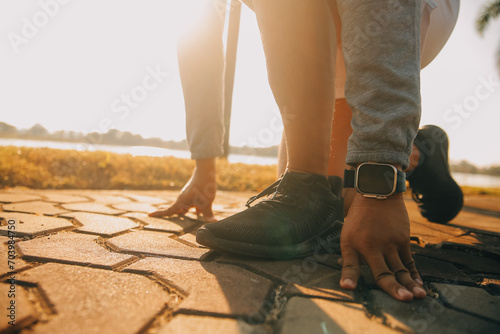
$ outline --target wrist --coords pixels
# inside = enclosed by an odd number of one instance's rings
[[[215,179],[216,173],[216,158],[206,158],[204,159],[196,159],[195,162],[195,167],[194,174],[197,174],[196,175],[204,178]]]

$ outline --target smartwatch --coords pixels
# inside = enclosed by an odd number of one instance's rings
[[[406,176],[404,172],[400,171],[391,164],[368,162],[359,165],[356,170],[344,170],[344,188],[354,188],[365,197],[380,199],[385,199],[391,195],[398,192],[404,192],[406,189]]]

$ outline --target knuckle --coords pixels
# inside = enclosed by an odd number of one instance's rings
[[[404,276],[410,275],[410,274],[409,270],[405,268],[401,268],[401,269],[395,271],[394,273],[395,277],[399,280],[400,279]]]
[[[374,278],[376,283],[378,283],[382,280],[389,278],[394,278],[394,274],[392,272],[388,271],[383,271],[385,272],[378,273]]]

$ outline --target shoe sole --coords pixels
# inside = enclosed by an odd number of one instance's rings
[[[459,196],[457,196],[458,201],[456,204],[455,202],[456,208],[454,211],[449,211],[446,216],[442,216],[442,212],[422,213],[423,217],[432,222],[442,224],[446,224],[456,217],[463,207],[463,193],[460,187],[454,179],[448,167],[444,171],[447,179],[451,186]],[[445,131],[439,127],[432,125],[427,125],[422,128],[434,132],[433,136],[429,137],[439,137],[446,138],[446,143],[443,145],[442,150],[439,155],[439,164],[449,166],[448,156],[449,148],[449,139]],[[419,150],[427,150],[423,147],[421,147],[422,143],[416,140],[415,144]],[[411,188],[412,181],[410,180],[410,186]],[[438,136],[435,132],[439,132]]]
[[[277,246],[240,242],[216,238],[208,229],[201,228],[197,231],[196,240],[198,243],[213,249],[239,255],[250,257],[278,260],[285,260],[306,257],[315,254],[340,254],[340,233],[343,223],[340,221],[335,221],[332,225],[317,235],[301,243],[292,245],[283,245]]]

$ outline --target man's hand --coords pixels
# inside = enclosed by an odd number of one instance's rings
[[[154,217],[160,217],[176,215],[183,215],[192,208],[195,208],[198,216],[202,215],[202,219],[207,222],[212,222],[216,221],[212,210],[212,206],[216,193],[216,189],[215,158],[205,159],[196,160],[196,167],[190,179],[183,188],[175,203],[170,207],[164,210],[161,210],[150,213],[149,216]]]
[[[345,289],[351,290],[356,287],[360,274],[360,263],[364,260],[369,266],[377,285],[391,296],[402,301],[408,301],[414,298],[426,298],[426,291],[421,287],[423,283],[419,275],[410,251],[410,226],[409,219],[403,198],[401,193],[393,195],[387,199],[381,200],[366,198],[356,192],[342,230],[341,239],[341,250],[343,258],[343,265],[340,286]]]

